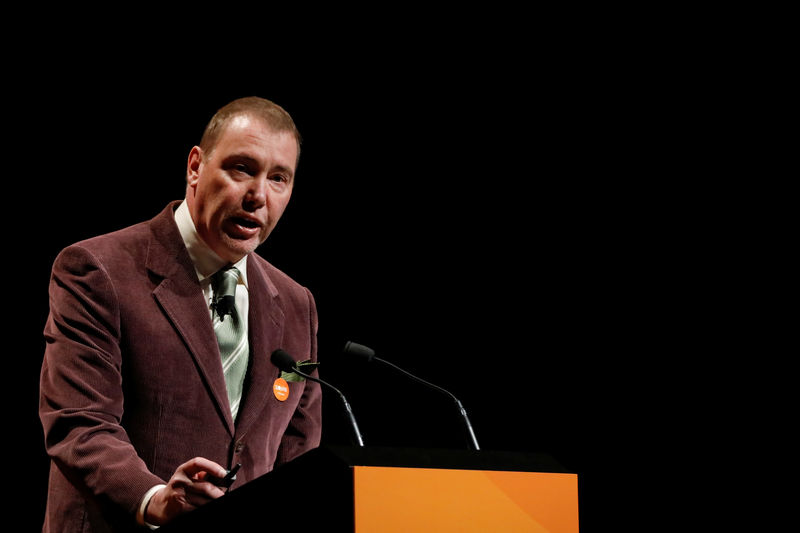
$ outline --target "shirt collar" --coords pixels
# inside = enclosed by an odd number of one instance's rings
[[[194,265],[198,278],[202,282],[209,278],[220,269],[228,265],[228,262],[223,259],[204,242],[197,231],[185,200],[176,209],[174,218],[183,241]],[[246,255],[233,265],[240,271],[240,282],[247,286],[247,257]]]

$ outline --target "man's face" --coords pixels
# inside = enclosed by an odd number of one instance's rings
[[[197,230],[204,242],[222,258],[232,263],[249,253],[266,240],[282,215],[289,201],[293,187],[298,151],[297,141],[292,132],[276,132],[259,119],[246,116],[237,116],[232,119],[222,133],[210,154],[205,154],[196,145],[190,152],[187,167],[187,203]]]

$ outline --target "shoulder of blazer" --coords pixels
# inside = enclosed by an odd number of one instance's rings
[[[251,253],[248,259],[248,278],[251,271],[257,271],[265,280],[273,296],[292,297],[301,297],[305,299],[308,291],[305,287],[293,279],[287,274],[256,253]]]
[[[173,213],[181,201],[174,201],[169,204],[157,215],[148,221],[142,222],[108,233],[96,236],[75,243],[64,249],[83,249],[87,251],[106,268],[124,275],[132,269],[143,267],[163,277],[171,276],[179,268],[189,273],[193,272],[191,260],[185,248],[174,220]]]
[[[76,242],[68,247],[78,247],[87,249],[99,257],[126,252],[131,255],[146,252],[152,240],[156,241],[173,253],[180,248],[181,240],[172,213],[180,202],[176,201],[171,203],[155,217],[149,220],[131,225],[114,231],[92,237]]]

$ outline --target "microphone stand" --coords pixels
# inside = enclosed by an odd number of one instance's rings
[[[324,380],[314,377],[299,370],[296,364],[292,366],[292,371],[304,378],[321,384],[326,386],[338,394],[344,406],[352,428],[356,442],[359,447],[364,447],[364,442],[351,407],[349,403],[341,391],[329,383],[325,382]]]
[[[461,402],[451,393],[445,389],[416,376],[390,362],[378,357],[372,356],[371,359],[378,361],[397,370],[416,381],[441,392],[447,395],[455,402],[464,421],[468,434],[470,447],[476,451],[480,450],[480,448],[475,434],[466,411]]]

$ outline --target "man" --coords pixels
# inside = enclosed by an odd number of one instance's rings
[[[225,493],[216,480],[237,463],[241,464],[232,490],[319,445],[321,428],[321,391],[316,383],[280,380],[280,371],[270,363],[270,353],[281,347],[298,360],[317,360],[317,313],[312,294],[253,252],[274,228],[291,199],[301,140],[290,115],[268,100],[253,97],[237,100],[220,109],[207,126],[200,145],[192,148],[188,156],[186,198],[172,203],[152,220],[66,247],[54,262],[50,286],[50,312],[45,328],[46,349],[41,373],[40,414],[51,464],[44,531],[119,531],[163,524]]]

